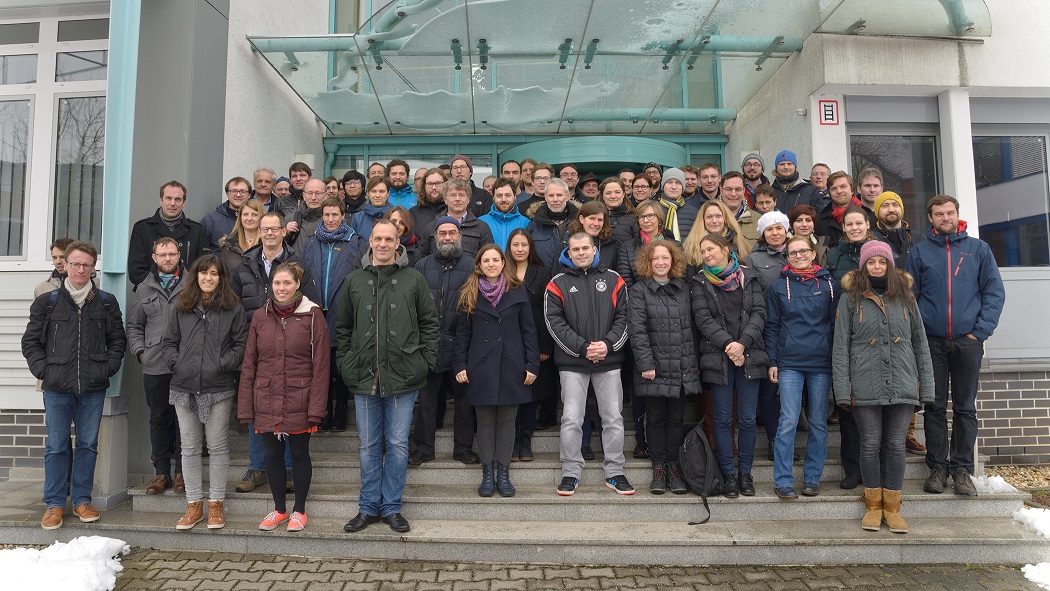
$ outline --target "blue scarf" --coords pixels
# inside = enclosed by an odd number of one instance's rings
[[[170,293],[177,283],[180,275],[178,269],[175,273],[169,274],[158,272],[158,279],[161,286],[164,290]]]
[[[347,240],[353,235],[353,231],[344,220],[336,230],[332,231],[328,231],[322,223],[317,226],[315,234],[318,240],[323,244],[331,244],[337,241],[343,241]]]

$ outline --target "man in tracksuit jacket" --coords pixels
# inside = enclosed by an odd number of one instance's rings
[[[560,453],[563,477],[556,493],[571,497],[578,485],[584,465],[580,444],[589,384],[593,384],[603,428],[602,433],[606,486],[623,495],[633,494],[634,490],[624,474],[621,366],[624,361],[628,319],[627,288],[621,276],[600,264],[592,237],[582,232],[571,236],[559,259],[564,270],[550,281],[546,290],[544,308],[547,327],[557,345],[554,356],[561,380],[563,408],[560,436]]]
[[[938,493],[944,492],[948,474],[952,475],[955,494],[969,496],[977,494],[970,477],[974,468],[974,451],[978,428],[976,413],[976,398],[984,342],[996,328],[1005,300],[1004,286],[991,250],[985,242],[967,235],[965,222],[959,220],[958,201],[950,196],[940,194],[927,203],[928,218],[932,226],[927,238],[914,246],[907,257],[906,269],[914,278],[914,290],[929,342],[934,372],[935,401],[925,406],[926,462],[931,472],[924,485],[925,492]],[[953,407],[952,441],[948,441],[946,414],[950,382]]]

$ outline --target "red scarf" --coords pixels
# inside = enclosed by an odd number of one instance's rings
[[[851,205],[859,207],[862,207],[862,203],[855,195],[849,203],[843,206],[833,205],[831,213],[832,217],[841,225],[846,209]]]
[[[788,271],[799,277],[802,282],[811,279],[815,279],[817,273],[823,268],[818,265],[814,264],[807,269],[803,270],[799,270],[788,264],[783,269],[784,271]]]

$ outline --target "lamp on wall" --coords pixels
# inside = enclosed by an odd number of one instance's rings
[[[808,108],[800,108],[796,110],[796,115],[800,117],[803,117],[807,116],[808,112]]]

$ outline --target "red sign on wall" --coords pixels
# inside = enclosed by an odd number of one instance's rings
[[[818,113],[820,125],[831,125],[836,126],[840,124],[839,111],[839,105],[837,100],[818,100]]]

